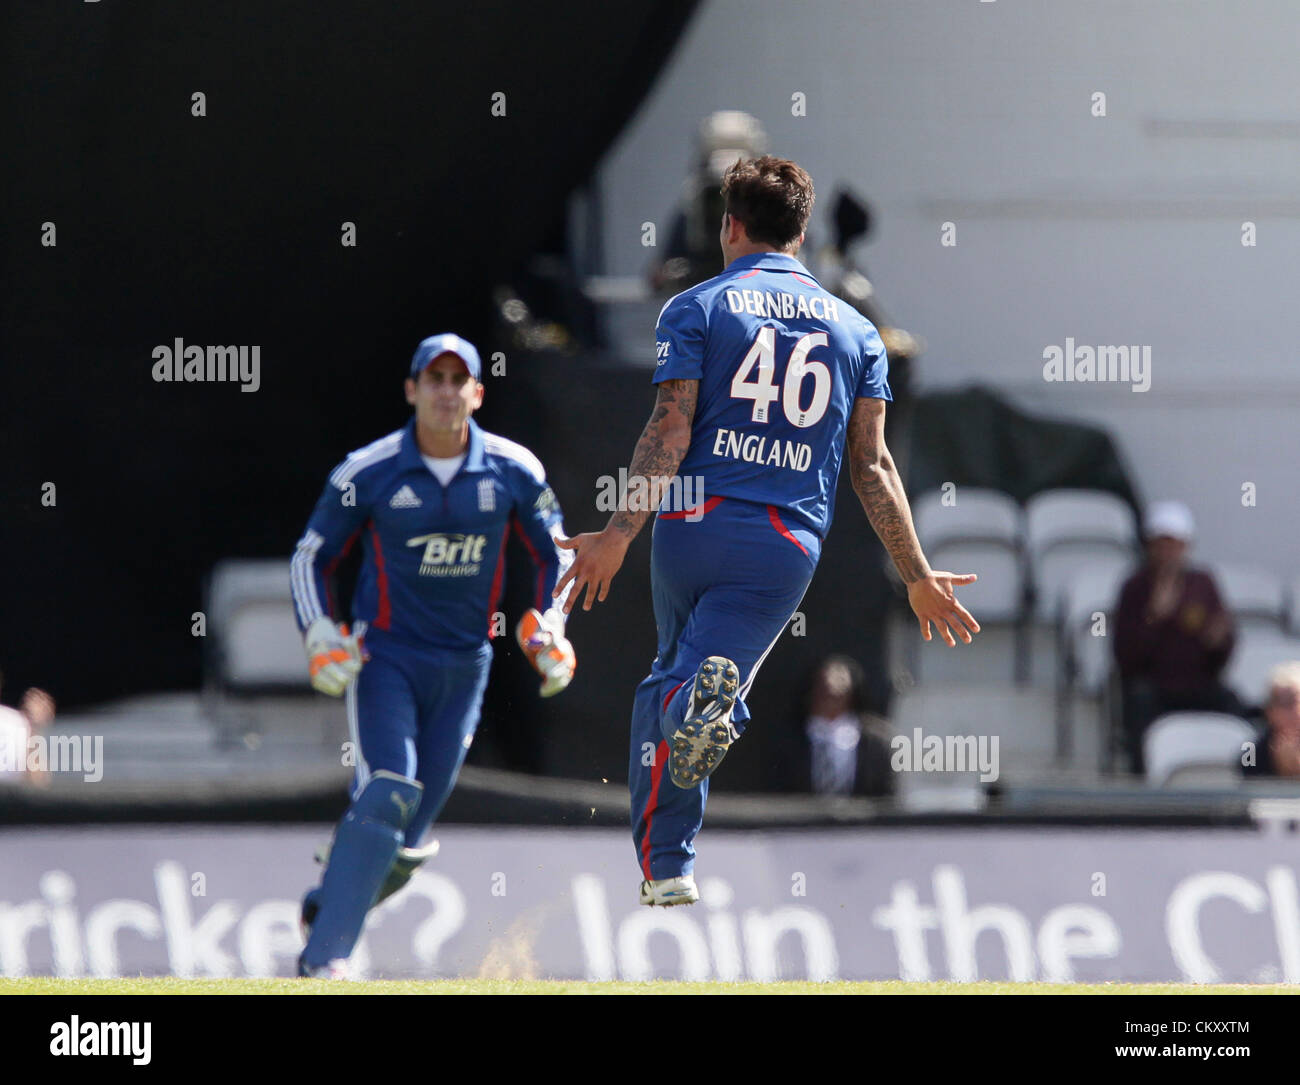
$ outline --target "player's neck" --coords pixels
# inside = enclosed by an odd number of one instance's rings
[[[417,444],[421,455],[442,459],[455,457],[466,453],[469,440],[468,421],[458,431],[433,431],[417,422],[416,429]]]
[[[728,262],[729,267],[735,260],[754,255],[773,253],[790,256],[797,259],[797,252],[791,253],[767,245],[745,244],[731,250],[731,258]]]

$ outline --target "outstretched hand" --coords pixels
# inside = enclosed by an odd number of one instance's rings
[[[957,574],[933,570],[928,576],[907,585],[909,602],[918,619],[924,640],[931,641],[930,622],[934,623],[935,628],[950,647],[956,646],[953,631],[967,644],[971,643],[973,634],[980,632],[980,626],[973,617],[957,600],[953,589],[959,585],[966,585],[976,581],[976,574]]]
[[[584,533],[570,538],[556,538],[557,547],[576,551],[574,562],[555,586],[552,597],[558,599],[568,584],[572,582],[573,588],[563,607],[563,612],[568,615],[579,595],[586,589],[582,610],[589,611],[594,602],[606,600],[610,584],[622,565],[628,546],[628,539],[607,529],[601,532]]]

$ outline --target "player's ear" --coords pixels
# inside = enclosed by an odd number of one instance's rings
[[[417,386],[415,380],[408,377],[404,382],[405,400],[410,405],[415,405],[416,401],[416,392]]]
[[[484,396],[485,388],[484,384],[480,381],[476,381],[476,397],[474,405],[474,409],[476,410],[482,405]]]

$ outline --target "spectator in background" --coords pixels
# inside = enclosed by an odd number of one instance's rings
[[[720,187],[726,171],[739,160],[762,156],[770,140],[760,120],[748,113],[724,109],[704,116],[696,132],[695,156],[669,227],[662,260],[654,262],[648,276],[652,291],[666,298],[718,275],[724,269],[718,248],[718,224],[725,209]],[[850,256],[849,249],[872,233],[873,218],[869,205],[842,188],[833,201],[831,216],[832,241],[818,248],[807,233],[802,250],[810,255],[804,261],[826,290],[852,305],[877,328],[888,358],[893,406],[886,420],[886,440],[893,439],[911,402],[914,364],[924,345],[920,338],[901,328],[886,314],[863,267]],[[900,452],[905,450],[905,440],[895,452],[895,462],[902,463]]]
[[[1160,715],[1181,710],[1215,711],[1241,715],[1243,705],[1219,679],[1236,642],[1233,621],[1209,572],[1188,567],[1185,558],[1195,530],[1190,510],[1180,502],[1166,501],[1152,504],[1145,519],[1147,561],[1123,585],[1117,610],[1114,648],[1121,678],[1123,727],[1132,772],[1143,773],[1142,739],[1149,725]]]
[[[887,729],[884,719],[866,710],[866,685],[863,669],[854,659],[834,654],[824,660],[814,672],[807,696],[804,719],[799,720],[804,757],[796,761],[796,779],[791,781],[799,790],[825,794],[880,796],[892,793],[894,786]]]
[[[1253,764],[1243,765],[1243,773],[1248,776],[1267,776],[1300,778],[1300,661],[1280,665],[1271,673],[1269,696],[1263,710],[1265,725],[1255,741]]]
[[[663,261],[652,266],[649,276],[652,289],[658,293],[674,295],[721,273],[723,264],[718,242],[718,225],[725,209],[720,189],[725,172],[740,159],[747,159],[764,154],[768,140],[761,122],[748,113],[727,110],[714,112],[703,119],[697,131],[695,161],[684,183],[682,197],[670,225]]]
[[[47,773],[27,773],[28,739],[52,722],[55,714],[55,703],[48,693],[33,687],[26,691],[17,710],[0,704],[0,778],[15,781],[25,777],[29,782],[41,784],[48,782]],[[0,671],[0,687],[4,676]]]

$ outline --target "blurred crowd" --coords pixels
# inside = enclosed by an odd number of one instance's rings
[[[1191,511],[1180,502],[1164,501],[1150,506],[1144,521],[1145,561],[1123,584],[1116,610],[1115,658],[1121,681],[1122,698],[1121,719],[1129,770],[1145,773],[1144,741],[1154,721],[1171,713],[1195,711],[1220,713],[1254,722],[1257,729],[1256,739],[1243,753],[1243,771],[1249,774],[1300,777],[1300,659],[1274,668],[1263,704],[1245,703],[1223,678],[1238,639],[1236,623],[1212,572],[1189,564],[1188,555],[1196,531]]]

